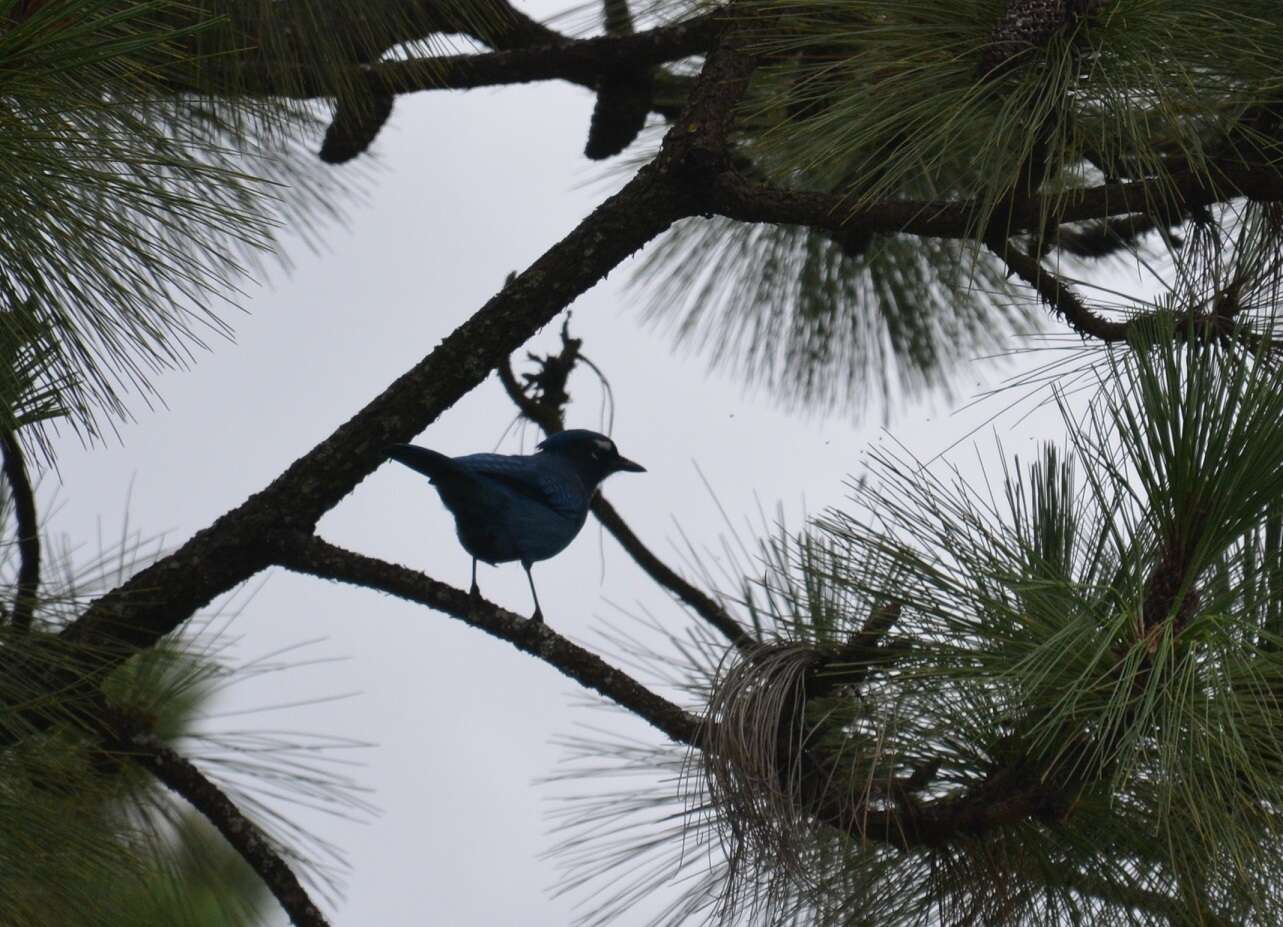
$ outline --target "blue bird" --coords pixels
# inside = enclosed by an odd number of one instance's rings
[[[534,455],[473,454],[454,458],[415,445],[398,445],[388,449],[387,456],[430,478],[447,509],[454,515],[458,539],[473,559],[471,595],[477,598],[476,561],[493,564],[520,560],[528,578],[535,607],[533,621],[544,620],[530,570],[534,562],[551,558],[566,548],[582,528],[594,494],[603,479],[618,471],[645,472],[644,467],[621,456],[611,438],[586,429],[569,429],[540,442]]]

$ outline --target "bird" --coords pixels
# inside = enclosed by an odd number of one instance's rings
[[[519,560],[526,573],[534,603],[533,621],[544,621],[531,570],[534,562],[549,559],[567,547],[583,527],[593,496],[604,479],[617,472],[646,472],[643,466],[621,456],[611,438],[587,429],[566,429],[539,443],[533,455],[471,454],[454,458],[417,445],[402,444],[387,448],[386,456],[428,477],[455,521],[458,540],[472,559],[471,597],[475,602],[480,596],[476,573],[478,559],[491,565]]]

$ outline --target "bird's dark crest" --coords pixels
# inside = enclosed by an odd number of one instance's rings
[[[546,438],[535,446],[539,450],[557,452],[595,445],[600,446],[600,442],[606,442],[613,450],[614,442],[606,436],[587,429],[568,429]]]

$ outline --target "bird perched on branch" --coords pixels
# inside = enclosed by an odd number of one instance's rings
[[[569,429],[540,442],[534,455],[473,454],[454,458],[414,445],[397,445],[387,450],[387,456],[430,478],[445,505],[455,518],[457,535],[463,547],[473,557],[471,596],[480,596],[475,573],[478,560],[493,564],[520,560],[528,578],[535,607],[533,621],[544,620],[530,570],[534,562],[551,558],[566,548],[582,528],[595,491],[604,479],[616,471],[645,472],[644,467],[621,456],[611,438],[586,429]]]

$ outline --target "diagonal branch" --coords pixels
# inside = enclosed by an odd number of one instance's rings
[[[600,278],[684,213],[681,198],[649,166],[503,289],[421,361],[330,436],[289,467],[274,482],[177,549],[98,600],[62,633],[65,640],[99,649],[122,648],[119,659],[135,648],[148,647],[218,595],[269,565],[273,540],[292,531],[306,530],[385,460],[385,447],[410,440],[486,377],[491,369]]]
[[[666,565],[640,540],[613,506],[598,492],[593,498],[591,509],[594,515],[649,577],[671,592],[742,652],[747,652],[758,646],[758,642],[717,602]],[[498,368],[499,377],[506,391],[523,416],[537,425],[548,436],[565,429],[559,409],[536,402],[518,384],[508,362],[504,361]]]
[[[64,642],[84,647],[102,672],[178,627],[198,609],[274,562],[274,547],[301,532],[308,534],[321,517],[385,460],[385,447],[411,440],[570,303],[640,247],[681,218],[703,210],[710,175],[724,166],[733,108],[745,90],[757,60],[738,52],[726,34],[698,77],[685,116],[667,135],[658,157],[511,282],[421,361],[271,483],[171,553],[97,600],[61,633]]]
[[[133,762],[149,771],[172,791],[186,800],[212,824],[261,879],[284,909],[295,927],[328,927],[328,921],[308,895],[289,866],[261,830],[239,810],[227,795],[192,763],[151,734],[137,733],[120,738],[110,746],[128,755]]]
[[[1112,321],[1099,316],[1059,278],[1035,257],[1025,252],[1011,240],[999,235],[986,239],[986,245],[1005,262],[1010,272],[1034,288],[1042,299],[1078,334],[1108,343],[1124,341],[1151,313],[1136,315],[1126,321]],[[1238,311],[1236,294],[1230,289],[1219,294],[1208,312],[1189,310],[1176,315],[1180,337],[1196,339],[1223,339],[1233,337],[1255,350],[1263,346],[1277,350],[1261,333],[1249,329],[1235,330],[1234,318]]]
[[[1000,235],[986,240],[987,247],[1006,263],[1009,270],[1035,289],[1043,300],[1076,332],[1084,336],[1091,336],[1107,343],[1125,340],[1130,323],[1108,320],[1096,314],[1056,275],[1006,237]]]
[[[20,445],[14,431],[4,431],[0,436],[0,451],[3,457],[3,468],[14,505],[17,541],[20,561],[11,623],[16,630],[25,631],[30,628],[39,587],[41,553],[37,515],[33,488],[28,475]]]
[[[668,590],[689,607],[702,619],[717,630],[740,651],[746,653],[758,647],[760,643],[740,625],[720,604],[669,567],[646,547],[609,502],[599,494],[593,501],[592,512],[644,572],[654,581]]]
[[[439,610],[545,661],[570,678],[608,698],[643,719],[675,741],[696,746],[701,740],[701,720],[657,695],[605,661],[550,629],[545,623],[531,621],[408,568],[351,552],[313,536],[282,547],[276,562],[293,571],[374,589]]]
[[[404,567],[351,552],[311,536],[282,547],[276,562],[293,571],[382,591],[442,611],[551,664],[568,677],[605,696],[645,720],[674,740],[701,749],[710,739],[704,722],[643,687],[630,677],[541,624],[530,621],[483,600],[477,603],[466,593]],[[876,810],[820,785],[831,780],[818,776],[804,796],[805,803],[820,821],[858,837],[906,850],[939,846],[961,835],[978,837],[1025,820],[1052,821],[1064,814],[1069,798],[1064,787],[1030,778],[1027,770],[998,769],[985,781],[954,795],[930,802]]]

